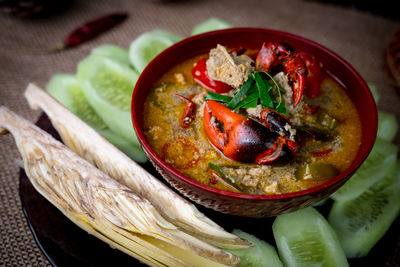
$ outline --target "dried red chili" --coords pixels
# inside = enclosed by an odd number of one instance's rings
[[[66,36],[61,44],[50,51],[57,51],[77,46],[94,38],[104,32],[110,29],[119,24],[127,18],[129,14],[123,13],[113,13],[98,18],[88,22],[77,28],[70,33]]]
[[[195,119],[196,105],[189,99],[181,95],[175,94],[175,96],[179,98],[185,102],[186,103],[186,107],[185,112],[181,120],[180,125],[182,128],[186,128],[190,126],[190,125],[194,120]]]

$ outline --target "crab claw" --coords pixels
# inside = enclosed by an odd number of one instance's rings
[[[317,60],[312,56],[304,52],[299,52],[299,55],[305,64],[307,69],[307,74],[306,78],[305,91],[306,96],[310,98],[314,98],[320,95],[321,91],[321,84],[325,77],[325,73],[323,69],[322,63]]]
[[[260,114],[260,123],[269,129],[273,131],[278,133],[282,138],[279,142],[286,144],[291,151],[294,156],[296,154],[299,147],[299,142],[297,134],[296,136],[296,131],[287,117],[280,113],[272,109],[267,108],[263,108]]]
[[[296,51],[289,45],[285,43],[275,42],[271,42],[266,45],[264,43],[258,53],[256,60],[256,70],[264,70],[270,72],[283,71],[287,74],[289,81],[292,86],[293,92],[293,105],[296,107],[300,101],[304,90],[305,85],[305,81],[307,73],[307,69],[302,59]]]
[[[208,100],[205,105],[204,110],[204,122],[205,130],[210,141],[213,145],[227,157],[233,160],[250,163],[264,164],[269,163],[286,163],[292,160],[293,154],[291,150],[286,143],[282,141],[282,137],[277,133],[269,129],[256,121],[234,112],[220,103],[212,100]]]
[[[300,56],[296,52],[287,57],[283,61],[283,66],[285,67],[285,71],[288,76],[289,81],[292,85],[293,93],[293,105],[296,107],[299,103],[303,94],[305,86],[307,74],[307,70],[305,65]]]

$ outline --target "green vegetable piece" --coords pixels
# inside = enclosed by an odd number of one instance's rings
[[[380,95],[375,85],[370,83],[368,83],[369,88],[373,96],[376,103],[378,104],[380,97]]]
[[[339,173],[338,172],[331,164],[319,163],[308,163],[303,165],[298,168],[295,175],[297,180],[305,179],[322,178],[330,178],[335,176]]]
[[[127,50],[118,46],[109,44],[104,44],[93,49],[91,52],[92,55],[101,56],[102,56],[115,60],[117,60],[127,65],[131,65],[129,58],[129,54]]]
[[[161,30],[153,30],[142,34],[133,41],[130,46],[129,50],[129,54],[130,60],[132,65],[137,71],[142,72],[151,60],[157,56],[161,52],[170,46],[184,38]]]
[[[317,207],[325,205],[328,201],[329,199],[329,197],[326,198],[320,201],[313,205],[313,207]]]
[[[275,109],[277,111],[285,115],[286,113],[286,108],[283,96],[282,97],[282,93],[285,93],[285,91],[276,81],[272,76],[272,75],[265,71],[261,72],[265,74],[266,74],[272,81],[275,86],[276,89],[279,97],[279,101],[276,106]],[[265,80],[266,83],[270,83],[269,82]],[[273,99],[275,101],[276,101],[274,97]]]
[[[221,167],[210,162],[209,161],[208,167],[216,172],[219,176],[221,178],[227,183],[232,186],[236,189],[240,191],[240,192],[244,192],[244,190],[242,186],[236,183],[234,179],[226,174]]]
[[[242,107],[243,108],[256,108],[258,104],[258,98],[255,100],[250,102]]]
[[[302,266],[306,267],[313,266],[336,267],[345,266],[349,266],[344,252],[340,244],[336,234],[324,217],[313,208],[309,207],[298,211],[278,216],[273,224],[273,232],[281,260],[282,260],[285,266],[289,266],[298,267]]]
[[[89,103],[107,125],[112,130],[131,142],[138,145],[140,144],[133,129],[131,118],[131,101],[132,91],[139,75],[127,65],[115,60],[108,58],[91,55],[78,64],[77,76],[82,88],[84,94]]]
[[[202,23],[195,26],[192,31],[191,35],[195,35],[211,31],[225,29],[234,27],[232,25],[220,19],[216,18],[210,18],[208,19]]]
[[[334,200],[345,201],[355,198],[363,193],[368,188],[387,174],[395,166],[397,157],[398,147],[388,142],[378,138],[371,152],[365,161],[350,179],[337,191],[333,194],[331,196]]]
[[[256,72],[251,75],[255,78],[253,79],[255,79],[259,97],[261,105],[268,108],[273,109],[275,108],[271,95],[269,94],[269,90],[273,87],[268,83],[264,83],[263,78],[259,72]],[[269,86],[267,87],[266,85],[268,84]]]
[[[51,78],[46,87],[47,91],[56,99],[78,117],[85,122],[132,159],[138,162],[146,162],[147,158],[141,147],[137,144],[132,143],[110,130],[101,118],[97,114],[93,108],[92,108],[82,92],[81,86],[75,75],[69,74],[56,74]]]
[[[333,206],[330,212],[328,220],[337,234],[346,254],[350,258],[356,258],[366,256],[372,248],[385,233],[400,212],[400,166],[398,163],[394,168],[381,179],[371,186],[360,195],[348,201],[335,201]]]
[[[338,120],[326,113],[327,112],[321,111],[318,116],[317,121],[320,125],[330,130],[332,130],[339,124]]]
[[[397,133],[398,129],[398,124],[396,118],[393,114],[386,113],[379,110],[378,115],[378,128],[377,137],[383,140],[390,142],[392,142]]]
[[[230,102],[232,99],[232,97],[215,93],[209,92],[208,92],[204,99],[205,100],[213,100],[226,103]]]
[[[283,266],[274,247],[266,242],[261,240],[254,236],[237,229],[234,229],[232,233],[240,237],[249,241],[253,244],[253,247],[245,249],[224,249],[240,257],[241,261],[240,266],[243,267],[249,267],[253,266],[262,267],[281,267]]]
[[[259,97],[258,94],[258,92],[254,92],[250,94],[236,105],[235,109],[237,109],[242,108],[255,101],[257,106],[257,101]]]
[[[303,125],[295,127],[299,130],[307,133],[316,139],[316,140],[327,141],[331,140],[333,137],[333,132],[328,129],[316,123],[314,123],[304,122]]]
[[[249,77],[247,80],[233,98],[228,104],[227,107],[233,110],[236,106],[242,99],[244,96],[248,94],[252,86],[253,86],[254,80],[253,76],[249,76]]]

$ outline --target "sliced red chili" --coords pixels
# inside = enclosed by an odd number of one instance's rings
[[[186,104],[186,108],[183,116],[180,122],[180,126],[183,128],[185,128],[189,127],[194,120],[195,119],[196,105],[189,99],[181,95],[175,94],[175,96],[179,98],[185,102]]]
[[[217,94],[229,92],[232,88],[232,87],[225,83],[211,79],[208,75],[206,64],[207,59],[206,58],[202,58],[197,62],[192,71],[192,74],[195,81],[204,87],[209,91],[215,93],[219,93]]]
[[[317,151],[312,152],[312,155],[316,157],[322,157],[326,156],[332,152],[334,150],[330,149],[325,149],[327,150]]]
[[[162,150],[162,157],[164,161],[179,170],[185,170],[194,167],[199,161],[201,157],[200,153],[197,147],[191,142],[187,139],[182,137],[177,137],[179,138],[174,138],[170,139],[163,145]]]

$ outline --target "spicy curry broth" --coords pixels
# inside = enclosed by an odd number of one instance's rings
[[[208,166],[209,162],[222,166],[232,166],[233,168],[227,170],[230,177],[235,176],[237,182],[246,186],[248,193],[259,194],[279,194],[293,192],[306,189],[324,182],[328,179],[309,179],[297,180],[295,173],[297,168],[306,162],[330,163],[340,172],[348,168],[354,159],[359,149],[361,137],[361,123],[356,109],[347,95],[337,82],[327,76],[322,84],[322,94],[307,103],[320,105],[329,114],[340,122],[335,131],[340,141],[340,145],[327,155],[321,156],[314,156],[311,152],[323,150],[327,145],[323,142],[310,139],[305,142],[292,163],[282,166],[247,164],[228,159],[211,145],[204,130],[203,119],[203,99],[207,91],[194,82],[191,72],[194,64],[201,58],[208,55],[202,55],[179,64],[163,75],[157,82],[145,101],[144,110],[144,132],[148,142],[155,152],[169,164],[182,173],[204,184],[223,190],[237,192],[237,190],[228,184],[215,181],[210,174]],[[187,128],[180,128],[180,122],[186,107],[185,102],[173,95],[177,93],[188,98],[196,94],[192,101],[197,101],[195,121]]]

